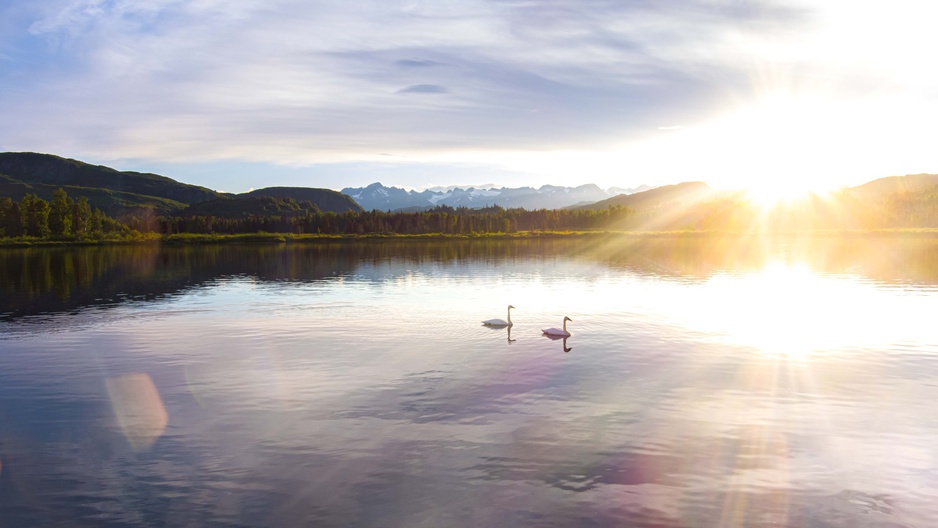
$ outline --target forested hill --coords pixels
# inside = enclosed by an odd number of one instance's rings
[[[220,198],[225,195],[206,188],[182,183],[161,175],[128,171],[122,172],[109,167],[93,165],[49,154],[0,152],[0,174],[6,175],[8,179],[3,180],[0,195],[21,198],[26,194],[32,193],[49,200],[56,188],[65,188],[72,197],[86,196],[91,204],[109,214],[120,214],[126,210],[142,207],[152,208],[161,213],[177,212],[189,204]]]
[[[311,233],[425,232],[460,233],[494,231],[588,229],[653,230],[788,230],[909,228],[938,227],[938,175],[924,174],[882,178],[826,196],[811,196],[797,202],[777,204],[768,212],[763,205],[750,203],[743,192],[715,191],[704,182],[686,182],[618,196],[576,208],[564,209],[519,207],[486,209],[442,205],[421,213],[391,213],[379,208],[366,213],[353,198],[331,190],[300,187],[272,187],[236,195],[221,193],[154,174],[121,171],[46,154],[22,153],[0,153],[0,205],[6,213],[6,236],[67,235],[70,230],[60,221],[71,206],[73,215],[71,232],[77,235],[105,224],[92,218],[95,208],[133,230],[169,232],[248,232],[267,231]],[[44,227],[43,210],[50,225]],[[53,194],[62,189],[58,201]]]
[[[192,214],[235,217],[254,212],[269,214],[295,214],[298,209],[305,209],[337,212],[362,211],[361,207],[352,199],[333,190],[296,187],[275,187],[238,195],[217,192],[203,187],[182,183],[167,177],[155,174],[123,171],[48,154],[7,152],[0,154],[0,197],[8,197],[18,201],[31,193],[50,202],[55,189],[63,188],[72,199],[86,198],[91,206],[110,216],[139,216],[143,210],[159,216],[174,216]],[[197,205],[197,209],[190,211],[189,207]]]
[[[299,203],[308,202],[314,204],[323,211],[330,211],[338,213],[349,211],[356,212],[362,212],[363,208],[350,197],[339,192],[327,189],[299,187],[270,187],[252,191],[239,196],[251,198],[261,197],[268,198],[291,199]]]

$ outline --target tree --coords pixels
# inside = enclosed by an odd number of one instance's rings
[[[20,210],[20,205],[9,197],[0,198],[0,236],[14,237],[23,235],[23,227]]]
[[[20,212],[24,229],[24,234],[28,236],[41,237],[48,236],[50,232],[48,223],[50,208],[49,203],[34,194],[27,194],[20,203]]]
[[[92,231],[92,209],[86,197],[81,197],[72,203],[71,212],[71,225],[73,233],[78,236],[88,236]]]
[[[53,192],[52,201],[50,205],[48,217],[48,224],[49,230],[53,236],[66,236],[72,234],[72,201],[67,195],[65,190],[60,188]]]

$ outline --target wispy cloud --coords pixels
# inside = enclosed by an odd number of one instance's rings
[[[398,93],[410,93],[433,94],[442,94],[449,93],[448,89],[442,86],[430,84],[418,84],[409,86],[398,91]]]
[[[441,64],[439,63],[428,60],[401,59],[396,62],[399,66],[410,68],[422,68],[438,66]]]

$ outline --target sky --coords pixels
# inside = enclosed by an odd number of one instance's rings
[[[934,125],[938,120],[938,71],[934,67],[932,33],[938,7],[918,0],[884,2],[833,0],[434,0],[318,1],[294,0],[2,0],[0,8],[0,151],[44,152],[125,170],[145,171],[231,193],[280,184],[339,189],[378,183],[416,189],[450,185],[532,186],[597,184],[602,188],[704,181],[717,188],[749,188],[772,192],[833,189],[891,175],[938,172]]]

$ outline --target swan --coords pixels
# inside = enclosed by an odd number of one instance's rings
[[[510,310],[514,308],[513,306],[509,305],[508,308],[508,312],[507,321],[498,318],[482,321],[482,324],[486,326],[509,326],[509,327],[513,325],[510,318]]]
[[[553,328],[543,329],[542,331],[544,335],[551,336],[559,336],[568,337],[572,335],[566,328],[567,321],[573,322],[569,317],[565,316],[563,320],[563,329]]]

